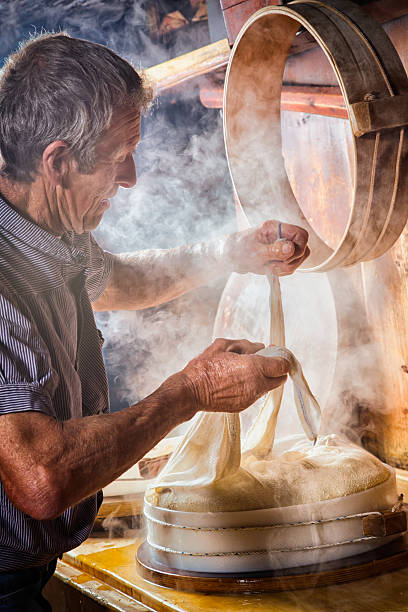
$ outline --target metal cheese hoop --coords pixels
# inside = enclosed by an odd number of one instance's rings
[[[236,193],[251,223],[258,223],[278,213],[282,220],[302,225],[309,230],[312,254],[305,271],[322,272],[371,260],[383,254],[395,243],[405,226],[408,215],[408,79],[397,52],[383,29],[356,5],[346,0],[296,0],[285,6],[269,6],[254,13],[240,31],[232,50],[226,74],[224,97],[224,136],[230,172]],[[285,169],[281,141],[280,104],[283,73],[292,42],[301,26],[310,32],[327,57],[337,78],[346,104],[352,131],[354,158],[354,179],[352,205],[346,229],[336,250],[330,249],[309,225],[293,195]]]

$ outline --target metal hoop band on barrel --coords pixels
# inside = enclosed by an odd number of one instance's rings
[[[274,6],[263,8],[250,17],[240,32],[232,50],[225,80],[224,103],[224,134],[230,172],[236,193],[251,223],[258,223],[272,216],[279,216],[283,221],[301,224],[309,230],[312,253],[305,271],[322,272],[371,260],[383,254],[395,243],[405,226],[408,214],[408,78],[396,51],[383,29],[356,5],[346,0],[296,0],[285,6]],[[354,158],[354,175],[353,196],[348,223],[340,242],[334,251],[323,242],[306,220],[294,196],[285,170],[281,139],[280,103],[283,73],[291,45],[300,26],[309,31],[324,52],[334,71],[344,98],[352,131]],[[307,151],[299,151],[300,155],[307,156]]]

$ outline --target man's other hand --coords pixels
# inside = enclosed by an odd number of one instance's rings
[[[261,396],[285,382],[289,364],[285,359],[261,356],[253,354],[265,347],[262,343],[255,343],[244,340],[238,340],[216,339],[203,353],[188,363],[182,371],[169,378],[163,385],[170,384],[173,390],[177,387],[183,403],[189,405],[192,411],[239,412],[248,407]]]
[[[281,239],[278,235],[278,228],[279,222],[275,220],[268,220],[258,227],[234,233],[228,236],[225,243],[225,255],[232,264],[235,271],[241,273],[247,273],[264,274],[268,271],[279,276],[290,275],[302,264],[309,255],[310,251],[307,245],[308,239],[308,232],[303,228],[293,225],[282,223],[280,227]]]

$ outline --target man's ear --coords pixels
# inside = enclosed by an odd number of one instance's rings
[[[44,176],[46,177],[53,186],[61,185],[63,182],[68,170],[69,159],[68,148],[67,144],[62,139],[51,143],[44,149],[42,157],[42,163]]]

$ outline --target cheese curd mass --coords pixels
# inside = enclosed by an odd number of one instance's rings
[[[275,450],[276,454],[269,459],[258,459],[252,455],[243,457],[242,464],[233,474],[205,486],[192,486],[160,487],[147,493],[147,500],[152,504],[166,509],[196,512],[221,512],[283,507],[312,503],[346,496],[369,489],[387,480],[390,474],[389,469],[373,455],[358,447],[342,441],[337,435],[320,436],[315,446],[303,436],[295,436],[284,440],[277,444]]]

